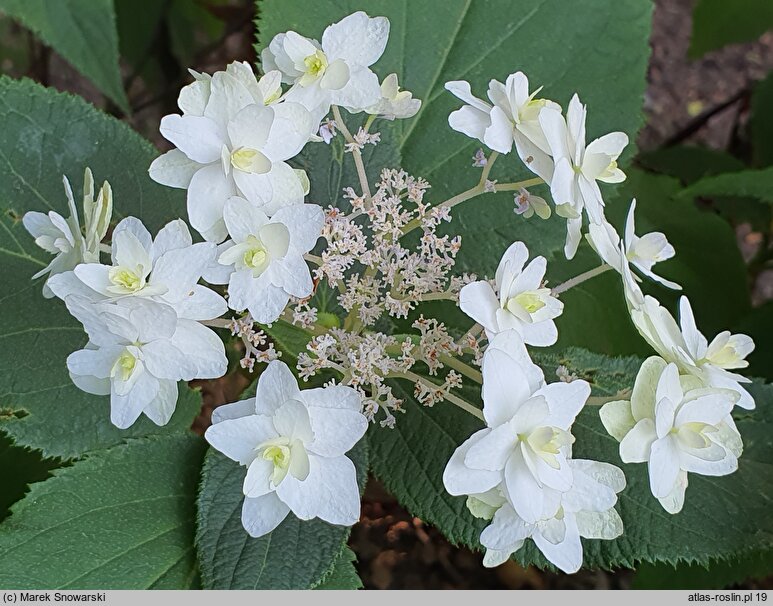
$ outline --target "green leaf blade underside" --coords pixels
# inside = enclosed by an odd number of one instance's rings
[[[301,521],[291,513],[274,531],[258,539],[251,538],[242,526],[241,513],[244,496],[242,490],[246,469],[211,448],[205,459],[198,501],[198,524],[196,542],[204,589],[309,589],[322,583],[332,574],[349,535],[350,528],[328,524],[318,519]],[[348,455],[355,463],[358,473],[358,482],[362,491],[366,480],[368,465],[367,444],[362,440]]]
[[[69,467],[55,471],[53,478],[33,485],[28,495],[13,507],[11,517],[0,526],[0,588],[119,589],[184,589],[196,587],[197,571],[193,542],[195,491],[204,450],[203,440],[191,434],[140,439],[90,455]]]
[[[129,113],[129,104],[123,87],[119,65],[118,40],[115,11],[112,0],[58,0],[54,2],[43,0],[0,0],[0,11],[19,21],[59,54],[121,108],[125,113]]]
[[[55,92],[27,80],[17,81],[0,77],[0,278],[6,287],[1,297],[5,323],[0,333],[0,425],[19,445],[42,450],[47,457],[73,458],[90,451],[117,444],[122,438],[188,428],[200,406],[200,396],[182,385],[178,411],[169,426],[160,429],[144,418],[128,431],[119,431],[109,421],[109,398],[85,394],[72,384],[66,368],[66,356],[85,345],[87,338],[79,323],[69,315],[62,301],[42,297],[42,279],[31,281],[31,276],[48,264],[53,257],[36,246],[20,221],[25,212],[32,210],[68,215],[61,175],[69,177],[77,201],[82,193],[84,168],[91,167],[98,186],[107,179],[113,188],[115,204],[114,223],[127,215],[139,216],[153,233],[173,218],[185,216],[184,193],[152,183],[146,170],[158,151],[126,125],[102,113],[78,97]]]

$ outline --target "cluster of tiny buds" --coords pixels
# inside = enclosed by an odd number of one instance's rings
[[[345,146],[345,150],[350,153],[354,152],[356,150],[363,150],[366,144],[376,145],[380,140],[380,133],[368,133],[364,128],[360,127],[355,135],[353,135],[353,142],[347,143]]]
[[[316,323],[318,319],[318,312],[317,308],[310,306],[308,299],[304,300],[293,300],[294,306],[292,310],[293,315],[292,319],[292,323],[306,329],[311,329]]]
[[[440,402],[444,401],[452,389],[461,387],[462,383],[462,376],[452,370],[446,375],[443,385],[431,385],[423,381],[417,381],[415,384],[414,395],[417,401],[425,406],[431,407]]]
[[[482,168],[486,166],[488,161],[485,154],[483,150],[479,148],[474,155],[472,159],[472,166],[478,168]]]
[[[254,325],[254,319],[248,314],[240,319],[232,318],[229,328],[232,335],[240,338],[244,344],[245,350],[245,355],[240,361],[240,366],[252,373],[256,364],[268,363],[279,358],[282,354],[276,350],[273,343],[268,340],[268,336],[261,330],[255,330]]]
[[[444,324],[435,319],[428,319],[421,315],[411,326],[420,332],[419,343],[419,356],[428,366],[430,375],[437,375],[438,370],[444,367],[442,360],[443,356],[460,356],[463,352],[461,346],[457,344],[448,332]]]
[[[577,373],[570,372],[568,368],[564,365],[559,365],[556,369],[556,375],[561,382],[569,383],[573,381],[578,379]]]

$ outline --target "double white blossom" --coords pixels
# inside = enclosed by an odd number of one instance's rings
[[[107,231],[112,214],[113,197],[109,183],[106,180],[100,189],[96,200],[94,200],[94,180],[90,169],[86,168],[84,178],[83,209],[85,226],[85,236],[81,229],[73,193],[67,177],[62,177],[70,215],[66,220],[53,209],[46,214],[35,211],[26,212],[21,222],[33,238],[38,246],[55,256],[48,266],[36,273],[32,279],[48,274],[49,278],[43,285],[43,294],[47,299],[54,296],[49,284],[50,277],[69,271],[81,263],[99,262],[99,246]]]
[[[681,286],[654,273],[652,269],[656,263],[672,258],[675,254],[674,248],[668,241],[665,235],[660,232],[652,232],[640,237],[635,235],[635,221],[634,217],[636,202],[635,198],[631,204],[626,222],[624,240],[622,240],[616,231],[608,222],[604,221],[599,225],[590,223],[586,237],[591,245],[603,261],[620,273],[624,273],[623,265],[631,264],[643,274],[669,288],[681,290]]]
[[[370,68],[383,54],[389,36],[389,20],[384,17],[371,18],[364,12],[358,11],[327,27],[323,34],[321,44],[292,31],[277,34],[263,51],[261,57],[264,70],[280,70],[284,82],[292,85],[285,95],[286,100],[302,104],[313,114],[315,127],[330,110],[331,105],[341,106],[353,112],[363,111],[379,103],[381,92],[377,76]]]
[[[83,325],[89,337],[86,347],[71,354],[66,362],[72,380],[81,390],[98,395],[110,395],[111,421],[121,429],[130,427],[142,413],[158,425],[165,425],[173,415],[178,395],[177,382],[221,377],[228,367],[223,344],[213,331],[192,320],[178,318],[174,310],[169,305],[138,297],[125,298],[115,302],[95,302],[80,295],[74,294],[64,299],[68,309]]]
[[[631,400],[610,402],[601,409],[601,418],[607,431],[620,442],[620,457],[626,463],[648,462],[651,492],[669,513],[678,513],[683,507],[689,472],[703,475],[720,476],[732,473],[737,469],[738,459],[742,451],[742,441],[730,414],[739,397],[738,392],[727,389],[704,387],[700,380],[691,375],[680,375],[677,366],[658,357],[650,357],[643,364],[637,376]]]
[[[224,217],[230,239],[219,247],[219,267],[210,269],[205,275],[206,280],[213,283],[228,283],[229,306],[236,311],[248,310],[256,321],[270,324],[280,316],[291,296],[302,299],[312,295],[313,285],[310,272],[303,255],[312,249],[321,233],[324,222],[324,214],[320,206],[307,204],[280,209],[270,218],[261,210],[246,200],[234,196],[225,204]]]
[[[684,296],[680,298],[680,320],[678,325],[671,314],[655,299],[648,295],[630,309],[634,325],[642,336],[662,358],[677,365],[680,373],[694,375],[707,387],[731,389],[739,394],[738,406],[752,410],[755,406],[754,398],[740,383],[751,383],[750,379],[731,371],[749,366],[745,358],[754,350],[754,342],[749,336],[742,334],[732,334],[728,331],[721,332],[709,343],[704,335],[698,330],[689,300]]]
[[[398,82],[397,74],[392,73],[385,78],[380,86],[381,98],[376,104],[366,109],[366,113],[384,118],[389,120],[393,120],[397,118],[409,118],[415,115],[419,110],[421,106],[421,100],[414,99],[410,91],[400,90]]]
[[[309,112],[300,104],[284,102],[271,105],[255,102],[255,97],[242,80],[227,72],[216,72],[208,84],[210,92],[202,114],[167,115],[161,120],[160,132],[178,148],[158,157],[149,168],[153,179],[165,185],[187,189],[187,205],[190,224],[209,241],[220,242],[227,237],[222,208],[230,197],[239,195],[260,206],[269,216],[284,206],[302,204],[304,196],[304,185],[286,161],[298,154],[312,135],[316,127]]]
[[[223,297],[198,282],[206,268],[215,263],[216,244],[205,242],[193,244],[191,235],[185,223],[179,219],[172,221],[159,231],[155,240],[138,218],[128,217],[119,222],[112,234],[112,265],[93,263],[83,263],[76,266],[73,271],[60,274],[49,281],[52,291],[63,300],[72,294],[78,294],[94,300],[115,300],[127,297],[145,297],[166,303],[173,308],[179,317],[194,320],[208,320],[219,317],[226,311],[227,305]]]
[[[581,237],[582,213],[584,208],[591,223],[600,224],[604,221],[603,211],[604,203],[597,181],[616,183],[625,180],[625,175],[617,166],[617,159],[628,142],[628,136],[622,132],[613,132],[596,139],[586,146],[585,122],[587,110],[575,94],[569,104],[565,118],[558,109],[547,107],[539,112],[539,122],[549,145],[554,164],[554,171],[549,182],[557,213],[568,220],[565,253],[568,259],[573,258]]]
[[[334,386],[301,391],[288,367],[279,361],[272,361],[260,377],[255,398],[220,407],[213,414],[213,424],[205,434],[207,441],[216,449],[247,468],[243,489],[245,497],[242,513],[243,526],[252,537],[268,534],[282,522],[291,510],[301,520],[319,518],[333,524],[351,525],[359,521],[360,499],[355,466],[345,455],[364,435],[369,423],[362,413],[360,396],[352,387]]]
[[[490,339],[501,331],[512,329],[519,333],[527,345],[548,346],[557,341],[557,330],[553,320],[563,312],[563,303],[551,295],[551,290],[542,284],[546,268],[546,259],[540,255],[526,265],[529,253],[523,242],[516,242],[510,246],[501,259],[496,274],[496,290],[486,281],[473,282],[464,286],[460,292],[460,309],[483,326]]]
[[[608,463],[578,459],[571,459],[567,461],[572,473],[572,487],[560,496],[560,507],[555,514],[530,524],[519,516],[511,505],[502,498],[500,506],[479,516],[493,521],[481,534],[480,540],[485,549],[484,566],[493,567],[501,564],[522,547],[526,539],[531,538],[546,558],[561,570],[570,574],[578,571],[583,563],[583,552],[581,538],[612,540],[623,533],[623,522],[614,507],[617,501],[617,494],[625,488],[626,482],[622,470]],[[492,503],[490,495],[478,495],[488,499]]]
[[[488,92],[490,104],[472,95],[469,83],[465,81],[446,82],[445,88],[467,104],[449,115],[448,124],[455,130],[480,141],[493,150],[505,154],[509,153],[514,145],[520,157],[527,167],[549,183],[553,173],[553,163],[550,146],[543,132],[539,119],[540,110],[550,107],[560,114],[560,105],[546,99],[535,98],[540,89],[530,93],[528,79],[521,71],[507,77],[505,84],[495,80],[490,80]]]
[[[626,485],[622,472],[610,464],[571,459],[571,425],[590,394],[590,386],[583,380],[545,384],[542,372],[530,359],[523,343],[515,331],[509,330],[496,335],[486,351],[483,363],[483,412],[487,427],[475,433],[457,449],[447,465],[443,478],[447,491],[453,495],[468,495],[467,505],[473,515],[494,521],[481,535],[481,542],[487,549],[484,565],[497,566],[521,547],[526,538],[532,538],[548,559],[567,572],[575,572],[582,564],[580,537],[613,538],[622,533],[622,523],[614,509],[616,494]]]
[[[226,67],[225,73],[237,80],[252,97],[252,102],[261,105],[272,105],[280,101],[282,95],[281,82],[281,73],[276,70],[268,72],[258,80],[249,62],[234,61]],[[212,75],[189,70],[194,78],[194,82],[182,88],[178,97],[178,106],[184,115],[203,116],[210,98],[212,90]]]

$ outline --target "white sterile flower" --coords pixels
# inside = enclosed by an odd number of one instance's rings
[[[66,219],[52,209],[47,214],[35,211],[26,212],[22,220],[25,229],[35,238],[35,243],[44,250],[56,256],[48,266],[36,273],[32,279],[48,274],[49,277],[43,287],[43,294],[47,299],[55,296],[48,283],[52,276],[69,271],[79,264],[99,261],[99,245],[109,226],[112,213],[112,191],[109,184],[105,182],[99,192],[97,200],[93,201],[94,183],[91,171],[87,167],[84,179],[84,213],[86,237],[82,233],[72,189],[67,177],[63,175],[63,183],[68,203],[69,217]]]
[[[418,99],[414,99],[410,91],[400,90],[398,83],[398,78],[396,74],[392,73],[383,80],[380,87],[381,97],[378,103],[366,109],[366,113],[379,116],[386,119],[391,120],[398,118],[409,118],[414,116],[419,111],[422,102]]]
[[[551,295],[551,289],[543,287],[543,280],[546,269],[546,259],[540,255],[524,267],[529,255],[528,250],[522,242],[515,242],[506,251],[499,264],[496,274],[496,290],[486,281],[473,282],[464,286],[460,293],[460,309],[483,326],[490,339],[500,331],[515,329],[527,344],[537,346],[549,346],[557,341],[557,331],[554,321],[563,311],[563,303]]]
[[[614,507],[617,501],[617,494],[625,488],[626,482],[622,470],[611,464],[589,460],[571,459],[567,462],[572,473],[572,484],[569,490],[561,494],[561,502],[558,511],[549,517],[530,523],[523,520],[509,503],[503,501],[500,508],[494,508],[492,523],[481,533],[480,541],[485,548],[484,565],[488,567],[498,566],[521,548],[527,538],[531,538],[547,559],[561,570],[570,574],[578,571],[582,565],[583,551],[580,538],[612,540],[623,533],[623,522]],[[492,519],[492,514],[487,511],[486,519]]]
[[[636,236],[634,216],[636,201],[634,198],[631,204],[626,223],[624,240],[621,239],[615,229],[605,220],[599,225],[591,223],[586,237],[591,245],[603,261],[622,274],[624,264],[630,263],[645,275],[669,288],[681,290],[681,286],[654,273],[652,268],[656,263],[672,258],[675,254],[675,249],[668,241],[665,235],[660,232],[652,232],[640,237]]]
[[[177,381],[218,378],[227,371],[227,363],[223,343],[212,330],[193,320],[180,319],[170,306],[150,300],[134,297],[112,302],[93,303],[90,299],[74,294],[64,299],[69,310],[83,325],[90,339],[85,348],[71,354],[67,360],[67,367],[76,386],[88,393],[111,396],[111,421],[122,430],[131,426],[143,413],[158,425],[165,425],[173,414],[178,397]]]
[[[752,410],[755,406],[754,398],[740,383],[751,383],[750,379],[729,371],[749,366],[745,359],[754,349],[754,342],[749,336],[742,334],[733,335],[728,331],[721,332],[709,343],[704,335],[698,330],[689,300],[684,296],[680,298],[680,320],[678,325],[671,314],[652,297],[645,296],[641,304],[630,309],[634,325],[642,336],[662,358],[677,365],[681,373],[695,376],[707,387],[731,389],[739,394],[738,406]]]
[[[270,105],[278,102],[282,96],[281,81],[282,74],[276,70],[268,72],[258,80],[249,62],[234,61],[226,67],[225,72],[239,81],[250,94],[255,104]],[[182,88],[178,97],[178,106],[184,115],[203,116],[211,94],[212,75],[189,70],[195,81]]]
[[[550,181],[553,171],[550,147],[539,122],[540,109],[551,108],[560,114],[560,105],[546,99],[535,99],[541,88],[529,94],[528,78],[521,72],[509,75],[504,85],[496,80],[490,80],[488,94],[491,105],[472,95],[469,83],[465,81],[450,81],[444,87],[461,100],[468,104],[450,114],[448,121],[452,129],[479,140],[493,150],[505,154],[510,152],[514,143],[520,157],[527,167],[546,181]]]
[[[226,72],[217,72],[211,79],[211,93],[202,114],[168,115],[161,120],[160,132],[178,148],[155,159],[149,170],[151,178],[165,185],[187,189],[187,205],[190,224],[209,241],[220,242],[227,236],[223,215],[223,206],[228,198],[239,195],[258,205],[270,216],[281,207],[303,203],[303,186],[296,173],[285,161],[299,153],[316,128],[308,111],[300,104],[284,102],[269,106],[255,102],[253,95],[241,80]]]
[[[497,334],[486,351],[482,368],[483,382],[482,395],[484,416],[487,427],[475,433],[458,448],[447,464],[443,477],[446,490],[453,495],[477,495],[498,487],[520,517],[530,523],[555,516],[561,506],[561,493],[572,487],[572,472],[567,462],[574,439],[569,429],[590,394],[590,386],[583,380],[545,384],[541,370],[531,362],[521,339],[514,330]]]
[[[591,223],[599,224],[603,222],[603,201],[597,180],[617,184],[625,179],[625,175],[617,166],[617,159],[628,142],[628,136],[621,132],[613,132],[596,139],[586,146],[585,139],[586,108],[575,94],[570,102],[565,119],[561,112],[549,106],[540,111],[539,121],[549,145],[555,167],[552,177],[549,181],[557,214],[568,219],[565,252],[568,259],[574,256],[581,237],[582,211],[586,210]]]
[[[361,397],[353,388],[338,385],[301,391],[295,378],[284,363],[274,360],[260,376],[255,399],[246,400],[217,408],[213,414],[213,424],[205,434],[207,441],[223,454],[247,468],[243,489],[245,496],[242,512],[243,526],[252,537],[259,537],[271,532],[282,522],[291,510],[301,520],[319,518],[333,524],[352,525],[358,521],[360,513],[360,499],[355,466],[345,454],[363,437],[369,423],[361,411]]]
[[[738,393],[732,390],[703,387],[699,379],[690,375],[680,375],[677,366],[653,355],[646,360],[638,373],[630,401],[617,401],[606,404],[600,411],[602,421],[608,432],[620,442],[620,457],[626,463],[648,462],[651,491],[669,513],[677,513],[683,508],[688,472],[711,476],[720,476],[732,473],[738,468],[737,460],[742,451],[742,441],[730,414],[739,397]]]
[[[277,34],[262,52],[261,59],[265,70],[281,70],[284,82],[294,85],[285,95],[285,99],[303,104],[314,116],[316,125],[329,112],[331,105],[341,106],[353,112],[362,111],[377,104],[381,96],[377,75],[369,67],[383,55],[389,33],[389,20],[384,17],[371,18],[364,12],[358,11],[327,27],[323,33],[321,46],[317,41],[304,37],[293,31]]]
[[[73,271],[60,274],[51,280],[51,289],[62,300],[75,293],[97,300],[130,297],[152,298],[171,305],[180,317],[195,320],[208,320],[219,317],[227,310],[224,298],[205,286],[197,284],[206,268],[215,263],[217,248],[214,243],[204,242],[193,244],[187,225],[180,219],[172,221],[162,228],[154,240],[142,223],[133,216],[120,221],[112,233],[112,266],[95,263],[81,263]]]
[[[222,268],[219,276],[206,274],[204,279],[216,283],[228,283],[229,305],[234,311],[249,310],[255,320],[261,323],[271,323],[281,315],[291,296],[302,299],[312,295],[313,284],[310,271],[302,256],[312,249],[321,233],[324,222],[324,214],[320,206],[308,204],[280,209],[271,219],[261,210],[246,200],[234,197],[226,203],[224,211],[225,220],[231,239],[221,246],[218,260]]]

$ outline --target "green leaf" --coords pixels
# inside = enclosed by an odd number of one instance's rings
[[[471,167],[473,152],[482,145],[449,128],[447,116],[462,103],[443,89],[445,81],[466,79],[480,96],[485,96],[489,80],[523,69],[546,96],[566,105],[575,91],[589,107],[588,129],[589,139],[614,130],[626,131],[632,140],[642,121],[641,106],[645,84],[651,5],[639,0],[585,0],[573,2],[571,12],[560,1],[528,0],[435,0],[418,3],[359,0],[311,3],[300,0],[260,0],[258,16],[258,51],[267,45],[275,34],[290,30],[318,39],[326,26],[357,10],[390,18],[391,36],[384,55],[373,68],[382,77],[396,71],[402,86],[424,101],[421,111],[413,119],[374,123],[371,131],[381,131],[385,142],[378,145],[366,161],[371,178],[383,167],[403,166],[409,173],[426,178],[433,185],[428,199],[435,204],[476,184],[481,172]],[[556,216],[551,221],[524,220],[514,214],[512,194],[488,194],[459,207],[449,231],[462,234],[464,243],[457,264],[458,270],[492,274],[507,245],[519,239],[548,257],[563,250],[566,223]],[[343,186],[357,186],[347,157],[342,175],[339,159],[342,155],[340,142],[330,146],[314,146],[308,168],[312,186],[312,199],[322,204],[340,199]],[[513,154],[499,159],[491,176],[502,183],[530,176]],[[544,40],[546,30],[561,43],[558,47]],[[616,67],[614,78],[609,71],[609,59],[614,55]],[[351,127],[362,117],[354,117],[347,120]],[[543,196],[543,188],[534,191]]]
[[[283,360],[289,365],[297,361],[298,355],[302,352],[306,351],[306,346],[314,336],[302,328],[289,323],[283,320],[279,320],[269,326],[261,325],[261,329],[267,334],[274,343],[277,349],[283,352]]]
[[[23,24],[85,76],[101,91],[117,104],[125,113],[129,113],[129,105],[122,85],[118,59],[118,38],[113,0],[58,0],[54,2],[43,0],[0,0],[0,10]]]
[[[684,198],[707,197],[739,196],[753,198],[773,204],[773,167],[765,169],[750,170],[721,174],[704,178],[681,192],[680,197]]]
[[[32,486],[29,494],[12,508],[12,516],[0,526],[0,587],[16,589],[63,588],[74,589],[181,589],[195,586],[196,564],[193,541],[195,490],[204,449],[203,440],[192,435],[178,435],[137,440],[91,455],[67,468],[55,471],[53,478]]]
[[[691,474],[684,511],[674,516],[666,513],[650,493],[646,465],[625,465],[620,462],[617,442],[606,433],[598,417],[598,407],[586,406],[573,426],[575,458],[588,458],[610,462],[621,467],[629,484],[621,494],[618,507],[626,529],[622,537],[613,541],[583,540],[586,566],[608,568],[621,566],[634,567],[639,561],[686,562],[708,563],[711,559],[739,557],[751,551],[773,546],[773,520],[765,513],[773,496],[773,415],[769,404],[773,398],[773,386],[755,385],[758,410],[740,417],[737,423],[746,445],[738,473],[714,479]],[[453,542],[479,548],[478,536],[487,523],[474,517],[466,510],[464,497],[451,497],[445,492],[442,481],[443,470],[454,449],[481,426],[481,422],[446,402],[429,409],[416,404],[406,383],[393,383],[395,395],[406,398],[406,414],[399,416],[394,430],[374,427],[369,431],[373,472],[412,514],[437,527]],[[539,361],[549,382],[554,380],[557,365],[562,364],[592,385],[594,396],[612,396],[622,389],[631,387],[641,361],[638,357],[612,358],[570,348],[563,355],[541,354]],[[519,561],[543,566],[547,563],[531,543],[516,557]],[[472,402],[473,389],[469,389],[466,396]]]
[[[62,174],[68,175],[77,196],[81,193],[84,168],[90,166],[98,182],[109,179],[115,195],[115,220],[130,214],[140,217],[153,232],[170,220],[185,215],[184,193],[160,186],[148,179],[147,167],[158,152],[126,125],[103,114],[78,97],[54,92],[31,82],[0,78],[0,278],[6,289],[2,299],[4,325],[0,333],[0,425],[19,445],[42,450],[47,457],[75,458],[85,452],[116,444],[123,438],[189,427],[199,407],[199,396],[183,388],[177,415],[168,428],[158,428],[145,419],[124,433],[109,424],[109,398],[85,394],[72,384],[65,365],[67,356],[87,343],[85,333],[60,300],[42,298],[42,280],[31,281],[31,276],[51,261],[51,256],[37,246],[21,224],[21,216],[30,209],[45,212],[53,210],[67,216],[67,205],[62,186]]]
[[[632,589],[698,589],[702,590],[717,589],[724,589],[752,578],[764,578],[773,574],[773,552],[764,550],[738,559],[733,558],[711,563],[708,568],[702,566],[681,564],[674,567],[667,564],[643,564],[638,567],[632,583]]]
[[[728,44],[752,41],[758,38],[773,26],[773,5],[767,0],[734,0],[730,2],[723,0],[698,0],[693,12],[693,29],[688,55],[693,58],[699,57],[707,52],[720,48]]]
[[[0,473],[2,477],[3,490],[0,494],[0,521],[9,516],[11,505],[21,499],[27,491],[29,484],[45,480],[49,475],[49,471],[59,466],[55,461],[43,459],[38,452],[16,446],[7,436],[0,432]]]
[[[650,171],[667,175],[678,178],[684,185],[688,185],[704,177],[727,172],[733,172],[745,169],[743,162],[726,152],[714,149],[691,146],[674,146],[640,154],[636,160],[637,164]]]
[[[198,501],[198,524],[196,540],[203,583],[205,589],[309,589],[321,583],[332,569],[349,535],[349,528],[329,524],[318,519],[302,522],[291,513],[274,531],[258,539],[251,538],[241,524],[241,511],[244,498],[242,490],[246,469],[211,448],[205,459]],[[361,441],[348,455],[355,463],[358,473],[358,481],[362,491],[367,477],[368,455],[365,441]]]
[[[358,575],[354,564],[356,561],[356,554],[348,547],[344,547],[343,551],[339,555],[336,559],[332,570],[324,580],[313,589],[320,590],[354,590],[363,588],[362,582]]]
[[[751,114],[749,126],[749,130],[752,147],[752,155],[755,166],[763,167],[773,165],[773,116],[771,116],[770,107],[773,107],[773,72],[770,72],[765,79],[756,84],[751,101]]]

